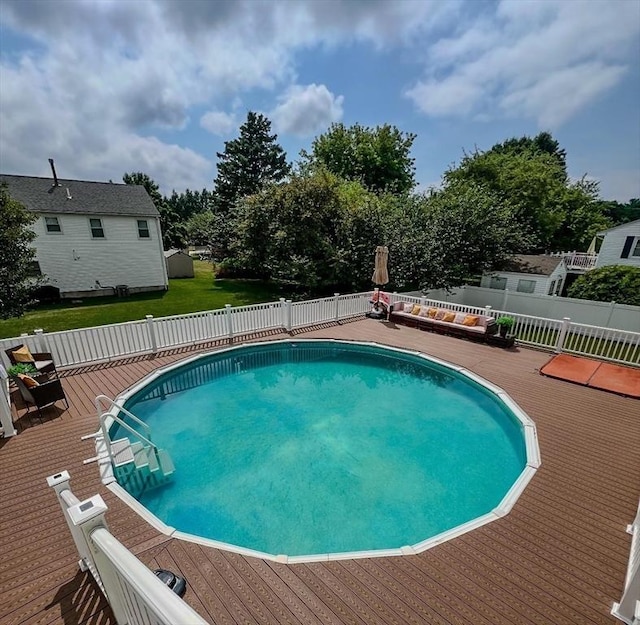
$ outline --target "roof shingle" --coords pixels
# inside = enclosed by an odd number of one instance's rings
[[[143,216],[158,217],[159,213],[150,197],[143,186],[112,183],[59,179],[59,185],[55,186],[52,178],[0,174],[0,183],[7,183],[11,197],[19,201],[29,210],[39,213]]]

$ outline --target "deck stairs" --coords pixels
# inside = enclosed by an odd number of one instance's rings
[[[107,450],[115,478],[120,485],[136,498],[148,491],[164,485],[170,482],[175,472],[175,466],[168,452],[164,449],[158,448],[151,440],[151,433],[148,425],[124,408],[105,396],[100,396],[96,399],[103,435],[103,445]],[[101,413],[100,404],[106,401],[120,411],[114,415],[112,411]],[[115,424],[119,425],[119,434],[124,437],[111,440],[109,429]]]

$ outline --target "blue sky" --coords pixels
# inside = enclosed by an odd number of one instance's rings
[[[388,1],[348,0],[299,1],[189,0],[0,0],[0,170],[4,173],[49,176],[48,157],[54,157],[59,177],[119,181],[125,171],[143,171],[156,180],[163,191],[212,188],[218,151],[223,151],[224,141],[235,138],[248,110],[266,113],[291,161],[333,122],[370,125],[389,123],[417,135],[413,150],[420,187],[438,184],[444,171],[467,151],[486,149],[507,138],[550,131],[567,151],[570,176],[598,179],[602,198],[625,201],[640,194],[640,0],[487,1],[429,0]]]

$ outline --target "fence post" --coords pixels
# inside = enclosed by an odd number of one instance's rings
[[[73,539],[77,549],[81,558],[78,563],[81,571],[86,571],[88,568],[88,560],[89,554],[80,531],[72,522],[68,512],[69,505],[62,497],[62,491],[68,491],[68,494],[72,496],[76,503],[80,502],[72,495],[69,484],[70,480],[70,474],[65,470],[60,473],[52,475],[46,478],[48,486],[54,490]]]
[[[507,311],[508,298],[509,294],[509,289],[505,288],[504,293],[502,305],[502,310]]]
[[[0,361],[0,426],[3,432],[3,436],[6,438],[17,435],[17,431],[13,423],[13,418],[11,409],[11,405],[8,376],[3,364]]]
[[[286,300],[286,315],[285,328],[287,332],[291,332],[292,328],[292,301],[290,300]]]
[[[490,305],[486,305],[485,308],[485,315],[489,317],[493,316],[492,313],[492,306]]]
[[[38,346],[40,352],[49,352],[48,345],[46,339],[46,337],[43,332],[43,329],[35,329],[34,332],[37,338]]]
[[[338,322],[339,320],[339,293],[334,293],[335,316],[335,321]]]
[[[90,569],[107,598],[118,625],[130,622],[124,607],[119,584],[115,575],[110,574],[108,567],[104,565],[105,559],[100,553],[91,540],[91,534],[97,529],[101,528],[108,529],[104,516],[107,510],[107,506],[99,494],[70,507],[68,511],[71,523],[80,530],[82,541],[87,551],[88,561]]]
[[[616,303],[617,302],[613,301],[610,303],[610,307],[608,315],[605,326],[610,329],[610,323],[614,310],[616,306]]]
[[[286,329],[286,301],[284,297],[279,297],[280,307],[281,325],[283,329]]]
[[[230,342],[233,338],[233,329],[231,309],[233,307],[229,304],[225,304],[225,312],[226,318],[228,335]]]
[[[152,353],[156,354],[157,350],[157,341],[155,331],[154,323],[154,319],[153,315],[146,315],[146,319]]]
[[[570,321],[571,321],[569,317],[564,317],[562,320],[562,324],[558,338],[556,342],[555,351],[557,353],[561,353],[570,325]]]

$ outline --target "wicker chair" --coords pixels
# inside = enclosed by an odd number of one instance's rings
[[[41,352],[43,353],[31,352],[31,354],[34,360],[30,363],[36,368],[39,374],[46,373],[53,373],[57,374],[56,368],[51,353]],[[12,365],[18,364],[13,354],[13,352],[25,346],[23,345],[18,345],[4,351]]]
[[[54,403],[60,400],[64,401],[68,410],[69,405],[60,380],[58,379],[53,379],[29,388],[20,377],[15,377],[14,380],[25,403],[30,410],[30,405],[35,405],[38,410],[38,414],[41,420],[42,416],[41,409]]]

